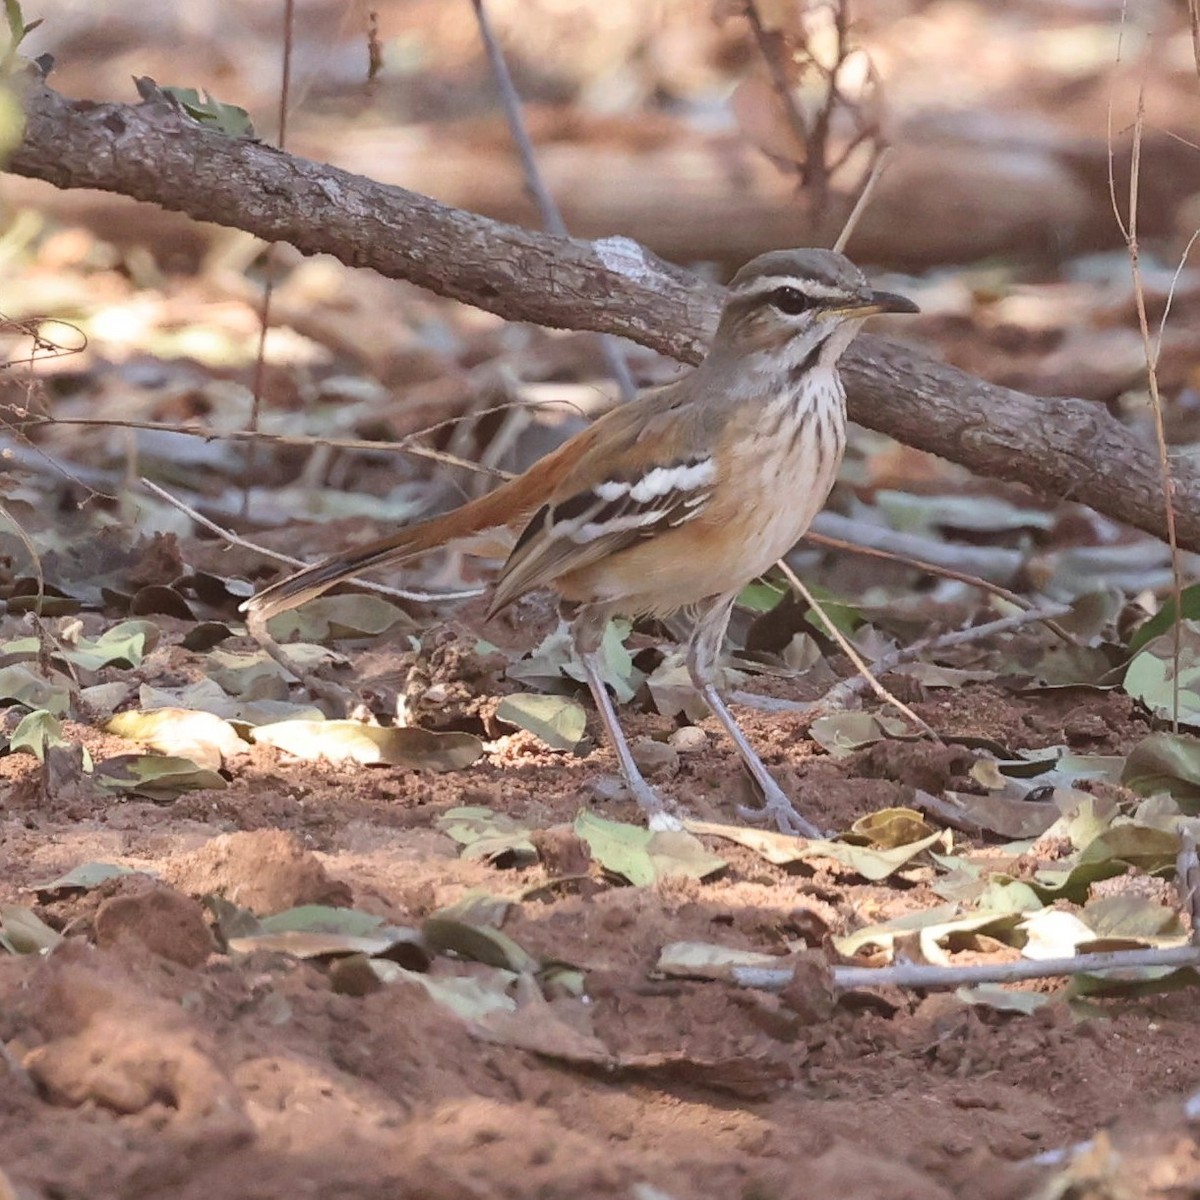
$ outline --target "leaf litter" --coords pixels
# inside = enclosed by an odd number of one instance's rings
[[[37,630],[17,622],[35,607],[29,575],[11,577],[0,688],[8,697],[3,933],[14,999],[3,1033],[7,1054],[27,1058],[61,1134],[77,1105],[119,1121],[129,1161],[154,1162],[137,1120],[178,1122],[179,1144],[196,1132],[183,1104],[127,1115],[47,1069],[36,1047],[105,1049],[122,1009],[148,1021],[165,995],[175,1022],[197,1017],[265,1103],[309,1109],[323,1123],[347,1073],[367,1077],[390,1132],[435,1097],[539,1096],[519,1110],[521,1132],[578,1151],[577,1128],[537,1125],[562,1100],[601,1131],[604,1160],[655,1164],[665,1141],[692,1164],[693,1189],[592,1175],[565,1194],[775,1194],[753,1174],[764,1159],[786,1157],[770,1129],[801,1130],[838,1151],[838,1194],[856,1195],[852,1168],[884,1145],[889,1179],[913,1162],[940,1164],[916,1195],[951,1189],[963,1146],[1011,1161],[1082,1137],[1128,1101],[1140,1108],[1193,1052],[1185,971],[1077,978],[1065,988],[975,986],[938,999],[861,993],[820,1008],[800,986],[778,998],[731,986],[733,968],[776,964],[799,976],[807,953],[867,963],[997,961],[1090,947],[1179,945],[1191,922],[1172,880],[1196,807],[1193,587],[1184,592],[1183,731],[1169,733],[1171,603],[1156,608],[1166,562],[1154,543],[1100,527],[1087,515],[921,463],[918,469],[862,432],[835,510],[876,529],[900,532],[1073,604],[1063,622],[1084,644],[1065,647],[1035,630],[901,665],[887,682],[974,765],[950,779],[933,750],[883,709],[828,716],[749,714],[747,724],[791,795],[832,834],[809,848],[738,822],[737,806],[754,802],[727,747],[690,692],[671,629],[619,629],[606,640],[606,675],[635,736],[660,747],[684,730],[701,736],[657,780],[691,816],[684,838],[647,834],[627,800],[592,788],[612,762],[598,741],[568,644],[535,607],[486,627],[472,608],[434,616],[356,592],[327,597],[273,626],[298,659],[365,703],[350,722],[243,641],[236,606],[263,576],[259,558],[192,538],[191,522],[160,502],[140,507],[137,525],[181,539],[174,545],[90,524],[99,506],[62,505],[44,478],[16,497],[45,557],[50,595]],[[435,420],[477,403],[458,386],[482,365],[515,375],[496,328],[422,295],[364,278],[340,291],[313,262],[283,271],[281,302],[306,311],[303,370],[279,369],[280,410],[264,414],[264,428],[407,437],[434,379]],[[110,947],[95,948],[104,987],[70,958],[91,933],[88,908],[129,869],[190,854],[204,836],[287,828],[353,892],[344,905],[282,901],[265,917],[241,907],[211,919],[229,940],[178,988]],[[116,354],[65,380],[58,411],[243,426],[250,339],[228,312],[246,305],[215,278],[196,279],[199,295],[159,293],[157,309],[188,306],[186,329],[156,311],[146,335],[157,376]],[[249,507],[262,524],[289,523],[278,542],[311,558],[428,507],[427,476],[386,453],[332,454],[329,476],[298,478],[290,449],[256,480]],[[927,334],[992,378],[1039,382],[1041,335],[1073,332],[1026,315],[1062,295],[1004,265],[923,286],[955,292]],[[1004,613],[945,581],[805,551],[842,628],[879,651]],[[820,694],[831,645],[805,612],[776,612],[780,591],[768,581],[748,588],[734,631],[729,683],[793,702]],[[219,521],[240,512],[243,457],[231,443],[137,436],[139,460]],[[104,356],[103,320],[139,269],[94,238],[59,277]],[[518,1143],[462,1107],[437,1109],[436,1188],[480,1147]],[[504,668],[421,677],[444,619],[500,648]],[[81,443],[62,430],[52,449],[110,472],[101,485],[119,492],[130,443]],[[701,1110],[708,1092],[722,1117],[683,1147],[656,1117],[655,1098]],[[39,1024],[43,980],[99,1015],[90,1034]],[[562,378],[564,339],[524,330],[519,374]],[[251,1079],[260,1056],[286,1075],[295,1053],[322,1069],[322,1096]],[[233,880],[225,895],[284,875],[282,859],[265,843],[252,879]],[[453,560],[421,565],[407,582],[477,582]],[[196,120],[237,118],[237,107],[190,93],[182,98]],[[397,692],[416,696],[425,729],[405,729],[392,702]],[[492,449],[481,421],[459,440],[474,458]],[[630,1107],[614,1133],[604,1114],[617,1086]],[[368,637],[384,644],[379,671],[360,678]],[[180,1058],[179,1076],[211,1079],[219,1069]],[[1060,1084],[1077,1102],[1051,1112],[1043,1096]],[[371,330],[365,339],[336,333],[346,314]],[[171,1037],[156,1032],[152,1052],[173,1064]],[[907,746],[908,759],[863,753],[892,742]],[[444,704],[447,687],[474,694],[474,706]],[[219,1160],[244,1168],[234,1135]],[[207,1107],[236,1111],[237,1088]],[[107,1195],[99,1179],[64,1191]],[[84,749],[69,777],[59,755]],[[382,1143],[357,1157],[386,1161]],[[1105,341],[1119,330],[1074,330]]]

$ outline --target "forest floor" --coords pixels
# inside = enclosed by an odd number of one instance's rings
[[[998,483],[856,427],[821,529],[828,535],[900,549],[910,561],[883,561],[808,542],[789,559],[867,660],[893,659],[883,681],[925,726],[880,704],[820,713],[803,707],[853,670],[818,618],[773,577],[745,590],[731,626],[727,682],[735,712],[797,808],[830,836],[810,845],[746,821],[756,799],[731,747],[689,694],[677,649],[687,623],[642,623],[606,643],[608,676],[639,760],[683,818],[684,830],[650,835],[626,796],[550,602],[537,595],[484,622],[489,566],[438,553],[382,581],[441,599],[342,589],[271,626],[322,688],[307,692],[249,638],[237,605],[285,569],[270,552],[315,559],[481,493],[484,472],[521,470],[618,397],[591,335],[515,326],[408,286],[127,201],[6,178],[0,278],[0,602],[0,1200],[281,1200],[304,1196],[428,1200],[910,1200],[1195,1195],[1200,1189],[1193,1111],[1200,1072],[1197,971],[1160,968],[945,990],[839,985],[838,967],[1010,965],[1093,950],[1184,947],[1193,940],[1200,807],[1200,586],[1184,586],[1177,638],[1171,560],[1164,545],[1071,502]],[[913,296],[923,313],[871,327],[998,384],[1095,403],[1154,444],[1138,299],[1160,339],[1157,377],[1172,454],[1200,445],[1200,269],[1183,265],[1196,219],[1195,64],[1186,13],[1163,5],[1161,40],[1137,51],[1119,5],[980,3],[856,5],[856,26],[884,82],[897,150],[857,244],[878,285]],[[737,16],[714,24],[708,0],[660,6],[493,0],[552,187],[566,199],[573,234],[626,234],[681,262],[733,264],[796,230],[796,182],[765,135],[781,113],[750,68],[760,52]],[[386,69],[368,88],[356,5],[301,5],[291,147],[504,219],[535,221],[467,5],[378,0]],[[59,59],[51,82],[71,96],[135,100],[129,75],[211,87],[267,129],[278,104],[279,29],[268,5],[111,3],[55,15],[29,39]],[[1116,144],[1118,192],[1135,109],[1145,101],[1140,299],[1112,212],[1107,170]],[[639,385],[673,379],[680,366],[624,344]],[[257,369],[263,279],[275,281],[263,371]],[[1056,611],[1058,625],[1010,623],[1024,605]],[[936,642],[1001,619],[1004,632]]]

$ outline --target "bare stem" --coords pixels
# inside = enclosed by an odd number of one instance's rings
[[[933,728],[911,709],[900,701],[880,683],[862,657],[826,613],[811,592],[787,563],[781,560],[778,564],[791,585],[814,610],[830,635],[850,659],[867,684],[881,700],[893,707],[935,741],[940,742],[940,737]]]
[[[545,229],[556,236],[567,237],[568,231],[559,209],[544,182],[524,117],[521,103],[503,52],[495,35],[484,0],[472,0],[480,33],[500,94],[507,121],[518,151],[526,184],[538,208]],[[630,369],[615,340],[609,335],[601,333],[596,337],[606,363],[624,398],[631,399],[637,391]]]
[[[838,965],[831,968],[833,987],[839,991],[888,986],[915,989],[943,989],[992,983],[1003,984],[1043,978],[1157,967],[1200,967],[1200,946],[1189,946],[1104,952],[1038,960],[1021,959],[1013,962],[950,967],[905,963],[876,968]],[[730,976],[738,986],[770,991],[781,991],[793,980],[793,971],[783,968],[733,967]]]

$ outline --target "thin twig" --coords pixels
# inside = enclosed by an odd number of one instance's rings
[[[1139,90],[1131,153],[1128,229],[1126,239],[1140,332],[1142,338],[1158,453],[1167,537],[1172,567],[1172,595],[1177,619],[1173,622],[1172,671],[1172,731],[1178,733],[1180,706],[1180,660],[1182,647],[1183,581],[1174,507],[1174,485],[1157,374],[1158,355],[1151,334],[1140,262],[1140,250],[1138,238],[1138,208],[1142,137],[1145,113],[1145,86],[1144,80]]]
[[[271,310],[274,291],[273,264],[275,256],[275,243],[268,243],[263,258],[265,278],[259,311],[259,335],[252,382],[252,400],[248,426],[249,432],[257,432],[259,428],[265,379],[266,343],[271,321]],[[284,0],[283,35],[283,48],[278,125],[278,149],[286,151],[287,125],[290,96],[292,51],[294,38],[294,0]],[[247,453],[246,473],[242,496],[242,517],[248,516],[253,481],[258,475],[258,446],[252,442]]]
[[[771,76],[773,88],[782,106],[784,114],[793,135],[806,156],[805,166],[812,156],[812,149],[809,144],[811,135],[807,122],[797,103],[791,82],[788,78],[781,51],[784,47],[784,37],[777,31],[771,31],[766,28],[754,0],[747,0],[745,14],[763,59]]]
[[[812,593],[787,564],[781,560],[779,565],[790,584],[814,610],[832,638],[836,641],[881,700],[893,707],[935,741],[940,742],[940,737],[930,725],[888,691],[875,677],[862,657],[827,615]]]
[[[883,674],[922,654],[964,644],[1039,621],[1049,624],[1047,610],[1028,611],[963,630],[953,631],[915,643],[900,649],[871,664],[869,669],[875,675]],[[864,676],[856,675],[838,683],[819,699],[801,702],[766,696],[745,689],[733,691],[729,698],[740,704],[765,712],[825,713],[843,707],[850,696],[861,692],[870,686]]]
[[[1193,945],[1200,945],[1200,860],[1194,835],[1187,827],[1180,830],[1180,848],[1176,861],[1176,886],[1181,910],[1188,914],[1191,929],[1190,940]]]
[[[846,540],[814,532],[811,528],[805,535],[805,541],[849,552],[896,562],[927,573],[978,588],[1026,611],[1033,612],[1036,607],[1032,602],[1007,588],[987,579],[896,551]],[[1075,644],[1076,640],[1068,631],[1051,619],[1045,619],[1046,626],[1066,643]],[[826,523],[830,523],[828,514],[822,514],[826,519]]]
[[[1188,7],[1194,62],[1199,76],[1200,74],[1200,0],[1188,0]]]
[[[544,183],[524,117],[520,98],[517,92],[502,49],[492,27],[484,0],[471,0],[492,72],[496,80],[508,124],[520,157],[526,185],[537,206],[545,229],[556,236],[567,237],[568,231],[559,209]],[[626,400],[632,399],[637,389],[628,365],[615,340],[608,334],[598,334],[597,340],[608,368]]]
[[[482,467],[478,463],[428,447],[410,445],[405,442],[381,442],[369,440],[328,438],[323,436],[282,434],[250,430],[235,430],[221,431],[155,422],[115,419],[39,417],[21,422],[24,428],[69,425],[128,428],[196,437],[208,441],[267,441],[282,445],[309,447],[333,446],[337,448],[378,453],[397,452],[491,476],[502,481],[512,477],[508,472]]]
[[[864,185],[833,246],[834,251],[843,252],[871,198],[892,154],[892,147],[885,147],[879,153]]]
[[[1132,136],[1128,198],[1128,219],[1122,217],[1116,186],[1112,93],[1108,99],[1106,120],[1107,170],[1110,202],[1116,224],[1126,244],[1145,359],[1158,454],[1159,480],[1163,498],[1166,538],[1170,551],[1172,570],[1172,594],[1178,619],[1173,623],[1172,676],[1172,730],[1178,732],[1180,689],[1180,662],[1182,627],[1182,570],[1180,562],[1174,505],[1174,486],[1157,377],[1157,354],[1151,336],[1140,264],[1140,250],[1138,236],[1138,216],[1141,152],[1145,115],[1145,82],[1143,78],[1139,91]],[[1122,4],[1116,59],[1118,65],[1122,60],[1127,16],[1126,5]]]
[[[145,488],[189,517],[198,524],[212,532],[231,545],[248,550],[291,567],[301,568],[310,564],[243,538],[206,517],[149,479],[141,477],[140,482]],[[438,593],[434,593],[392,588],[370,580],[355,577],[347,581],[369,590],[393,598],[423,603],[449,601],[471,598],[483,594],[485,587]]]
[[[841,991],[884,986],[917,989],[942,989],[993,983],[1012,983],[1034,979],[1156,967],[1200,967],[1200,947],[1187,945],[1167,948],[1115,951],[1039,960],[1022,959],[1014,962],[947,967],[908,963],[876,968],[838,965],[831,968],[834,989]],[[793,979],[793,971],[783,968],[733,967],[730,972],[731,979],[738,986],[768,991],[782,991]]]
[[[880,676],[904,664],[915,660],[924,654],[964,645],[995,635],[1006,633],[1038,621],[1045,621],[1070,611],[1068,605],[1058,604],[1039,610],[1025,611],[979,625],[926,638],[897,649],[871,664],[871,671]],[[836,709],[844,707],[850,698],[865,691],[871,682],[863,676],[859,675],[840,681],[815,704],[823,708]]]

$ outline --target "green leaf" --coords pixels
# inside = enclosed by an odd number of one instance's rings
[[[1088,902],[1080,915],[1096,938],[1116,938],[1139,942],[1148,946],[1161,944],[1165,940],[1175,943],[1186,935],[1177,913],[1173,910],[1147,897],[1128,893],[1101,897]]]
[[[655,973],[666,977],[730,981],[734,967],[778,968],[787,963],[786,959],[764,953],[732,948],[705,942],[672,942],[663,947],[654,968]]]
[[[1106,971],[1094,973],[1078,973],[1071,976],[1064,994],[1072,1000],[1097,995],[1130,998],[1158,995],[1166,992],[1195,988],[1200,981],[1200,974],[1193,968],[1165,967],[1122,968],[1118,971]]]
[[[855,821],[850,832],[865,839],[870,846],[880,849],[892,849],[908,845],[937,832],[928,825],[921,813],[908,808],[896,807],[872,812]]]
[[[819,718],[813,722],[809,731],[811,737],[835,758],[845,757],[861,747],[889,737],[901,736],[909,732],[907,725],[898,719],[861,712],[845,712]]]
[[[253,136],[253,127],[246,110],[238,106],[220,102],[205,91],[203,99],[197,89],[168,86],[161,86],[160,91],[175,98],[191,118],[208,128],[212,128],[232,137]]]
[[[216,648],[205,656],[205,669],[210,685],[217,685],[230,695],[250,699],[286,700],[289,692],[289,673],[263,650],[241,653]],[[305,643],[292,643],[287,648],[287,654],[297,665],[307,669],[333,657],[328,650]]]
[[[112,627],[95,639],[81,638],[72,643],[64,643],[61,650],[55,650],[53,654],[84,670],[97,671],[108,666],[131,668],[140,665],[145,655],[157,645],[162,635],[157,625],[145,620],[128,620]],[[33,659],[42,653],[42,643],[36,636],[11,640],[0,647],[5,654]]]
[[[1178,802],[1182,810],[1190,814],[1200,813],[1200,738],[1183,734],[1155,733],[1142,740],[1127,756],[1121,778],[1123,784],[1142,795],[1147,796],[1166,791]]]
[[[998,1012],[1029,1015],[1046,1005],[1053,1002],[1053,997],[1044,993],[1026,991],[1010,990],[994,984],[984,984],[971,987],[959,987],[954,994],[959,1000],[968,1005],[988,1008]]]
[[[1124,867],[1134,867],[1147,874],[1174,868],[1180,845],[1179,835],[1174,832],[1131,824],[1118,824],[1098,836],[1080,852],[1079,865],[1112,861]]]
[[[1165,719],[1175,716],[1176,689],[1175,684],[1176,670],[1173,634],[1166,634],[1148,643],[1131,661],[1126,669],[1122,686],[1131,697],[1141,700],[1155,715]],[[1178,716],[1180,720],[1195,723],[1200,722],[1200,628],[1194,622],[1184,621],[1179,629],[1180,641],[1178,663]]]
[[[710,854],[694,836],[684,831],[651,831],[644,828],[599,817],[585,810],[578,815],[574,827],[575,832],[588,846],[593,858],[606,870],[626,880],[634,886],[647,886],[661,879],[680,876],[702,880],[724,869],[725,861]]]
[[[833,939],[833,944],[839,953],[850,956],[871,945],[889,952],[894,949],[897,941],[908,939],[915,934],[921,954],[933,964],[948,965],[947,946],[984,935],[1014,946],[1024,940],[1019,931],[1023,919],[1020,913],[978,912],[964,915],[959,913],[957,905],[950,904],[927,910],[921,910]]]
[[[129,874],[139,873],[136,869],[118,864],[102,862],[89,862],[76,867],[64,874],[52,880],[32,885],[34,890],[40,894],[48,894],[90,891],[110,879]]]
[[[3,54],[3,66],[6,71],[13,71],[14,65],[18,62],[17,51],[28,34],[40,26],[43,22],[41,18],[26,23],[19,0],[5,0],[5,9],[10,41]],[[4,150],[4,159],[11,146],[5,143]]]
[[[828,858],[838,862],[873,882],[882,880],[904,867],[920,854],[942,839],[943,835],[939,830],[908,844],[882,849],[828,840],[807,840],[769,831],[718,823],[687,820],[684,827],[690,832],[718,836],[749,848],[774,865],[791,866],[812,858]]]
[[[483,860],[494,866],[511,868],[531,865],[537,861],[537,852],[530,838],[530,830],[504,814],[499,814],[484,806],[460,806],[446,811],[434,820],[434,826],[464,847],[463,858],[471,860]]]
[[[863,623],[864,619],[859,609],[817,585],[809,584],[809,589],[831,623],[844,635],[852,635]],[[805,613],[805,620],[822,634],[828,636],[826,624],[814,608],[806,608]]]
[[[9,157],[21,142],[26,126],[26,115],[22,102],[8,79],[0,83],[0,165],[7,163]],[[46,617],[78,611],[78,605],[74,601],[43,597],[40,605],[36,596],[18,598],[14,596],[8,600],[8,613],[13,615],[22,608],[22,602]],[[10,71],[14,61],[11,52],[5,56],[3,67]],[[40,21],[27,27],[33,29]]]
[[[974,898],[975,905],[981,910],[999,913],[1027,913],[1043,907],[1043,902],[1036,888],[1021,880],[993,876],[987,880],[983,887]]]
[[[773,610],[787,593],[787,588],[770,582],[765,579],[760,579],[744,587],[737,597],[737,605],[758,613],[764,613]]]
[[[262,929],[274,933],[294,931],[335,933],[356,936],[369,936],[380,932],[387,925],[383,917],[355,909],[315,904],[309,904],[292,908],[260,919]]]
[[[320,905],[304,905],[258,920],[228,904],[216,911],[230,951],[248,953],[261,950],[289,954],[299,958],[343,957],[358,954],[374,957],[383,956],[418,970],[427,970],[432,957],[416,929],[389,925],[379,916],[354,909]]]
[[[928,849],[943,838],[942,832],[935,832],[912,843],[885,849],[857,846],[835,841],[808,841],[803,858],[824,857],[832,859],[851,869],[870,882],[879,882],[905,867],[923,851]]]
[[[1060,817],[1060,810],[1053,802],[1045,801],[1034,802],[1005,795],[989,794],[981,795],[947,790],[943,795],[943,800],[954,806],[966,821],[975,824],[982,830],[1009,839],[1018,840],[1035,838],[1046,832]]]
[[[1135,653],[1139,651],[1152,641],[1169,631],[1177,619],[1178,613],[1174,596],[1170,596],[1156,614],[1145,621],[1134,630],[1128,642],[1129,650]],[[1181,596],[1182,603],[1181,610],[1184,618],[1190,620],[1200,620],[1200,584],[1195,584],[1183,589]]]
[[[32,754],[41,762],[45,762],[46,751],[49,746],[69,744],[62,734],[62,726],[60,720],[46,709],[39,709],[25,715],[20,721],[9,740],[9,751],[13,753],[24,751]]]
[[[0,700],[22,705],[34,710],[43,709],[56,716],[66,716],[70,707],[70,689],[65,683],[57,681],[62,677],[45,678],[35,673],[23,664],[17,663],[0,669]]]
[[[571,751],[578,746],[586,730],[586,711],[577,701],[561,696],[533,693],[519,693],[502,698],[496,710],[496,719],[532,733],[552,750]]]
[[[511,972],[496,969],[465,977],[434,977],[408,970],[391,962],[372,960],[371,967],[384,983],[409,982],[422,988],[431,999],[462,1020],[476,1022],[498,1012],[512,1013],[516,1011],[516,1002],[507,992],[517,979]]]
[[[155,648],[162,636],[158,626],[147,620],[128,620],[110,628],[94,641],[83,639],[66,650],[66,657],[76,666],[89,670],[98,670],[106,666],[135,667],[141,664],[145,655]]]
[[[645,680],[656,710],[663,716],[675,717],[681,714],[694,723],[709,715],[708,706],[699,695],[684,662],[683,655],[677,652],[668,653]],[[724,670],[725,687],[733,687],[746,678],[744,674],[726,666]]]
[[[1131,868],[1149,874],[1173,870],[1180,840],[1176,833],[1128,823],[1113,826],[1091,839],[1081,852],[1075,862],[1064,867],[1046,868],[1037,871],[1034,877],[1023,881],[1047,905],[1061,899],[1083,904],[1092,884],[1101,880],[1127,874]],[[1011,881],[1011,877],[999,874],[993,877],[994,882]]]
[[[427,969],[430,959],[415,931],[382,929],[374,934],[352,934],[320,930],[288,929],[273,932],[265,930],[229,936],[226,943],[231,952],[245,954],[261,951],[285,954],[302,959],[344,957],[359,954],[372,958],[381,957],[402,961],[405,965],[418,970]]]
[[[513,939],[496,928],[476,924],[434,912],[423,922],[421,931],[426,943],[434,953],[452,952],[461,958],[520,974],[537,972],[540,963]]]

